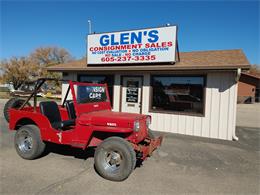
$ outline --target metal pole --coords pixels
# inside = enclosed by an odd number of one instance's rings
[[[88,20],[89,33],[90,34],[92,34],[91,27],[92,27],[91,24],[91,20]]]

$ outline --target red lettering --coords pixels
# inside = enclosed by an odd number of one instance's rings
[[[170,47],[174,44],[170,41],[171,42],[168,42],[167,46]]]
[[[166,47],[166,42],[162,42],[162,47]]]

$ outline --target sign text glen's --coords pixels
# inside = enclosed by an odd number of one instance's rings
[[[88,35],[88,54],[87,56],[88,64],[106,64],[139,63],[164,62],[175,62],[176,44],[176,26],[168,26],[170,27],[165,27],[148,29],[129,31],[118,32],[112,33],[94,34]]]

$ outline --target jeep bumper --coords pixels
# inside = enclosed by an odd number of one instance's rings
[[[152,152],[160,146],[162,142],[162,136],[160,136],[160,137],[152,139],[150,138],[146,138],[142,143],[138,144],[134,144],[132,143],[134,149],[139,155],[142,160],[144,160],[148,157],[151,156]]]

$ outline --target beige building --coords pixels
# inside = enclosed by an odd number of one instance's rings
[[[114,111],[125,112],[130,112],[147,114],[152,116],[151,130],[175,133],[228,140],[237,139],[235,130],[236,120],[237,84],[241,71],[249,69],[249,63],[242,50],[218,50],[212,51],[184,52],[180,53],[180,61],[173,64],[161,64],[153,65],[135,64],[113,65],[87,65],[86,59],[79,60],[64,64],[56,65],[48,68],[48,71],[59,72],[63,72],[63,79],[70,79],[85,82],[106,83],[108,84],[112,107]],[[68,85],[64,83],[62,89],[64,96]]]

